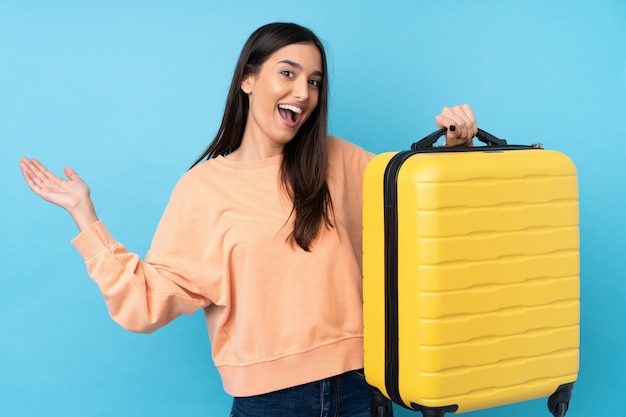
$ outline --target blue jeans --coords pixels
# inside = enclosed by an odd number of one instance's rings
[[[265,394],[248,397],[234,397],[231,417],[371,417],[369,406],[371,398],[371,390],[364,377],[362,371],[352,371],[337,376],[310,383]],[[387,416],[392,417],[392,412]]]

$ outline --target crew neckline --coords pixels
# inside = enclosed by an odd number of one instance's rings
[[[222,155],[218,155],[214,160],[224,166],[235,169],[244,170],[259,169],[263,168],[279,166],[282,160],[282,155],[278,155],[273,157],[252,161],[234,161],[226,158]]]

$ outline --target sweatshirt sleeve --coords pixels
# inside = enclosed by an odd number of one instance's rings
[[[71,242],[85,260],[88,273],[100,288],[111,316],[117,323],[128,330],[135,332],[150,333],[182,314],[190,314],[210,303],[206,298],[196,293],[183,270],[179,270],[163,261],[159,265],[157,256],[153,255],[151,262],[142,262],[137,254],[129,253],[123,245],[113,239],[102,222],[97,222],[82,232]]]
[[[194,222],[191,214],[200,217],[197,213],[197,204],[193,201],[194,190],[189,190],[189,183],[194,181],[179,182],[173,193],[155,234],[150,251],[143,262],[137,254],[131,253],[120,243],[114,239],[101,220],[83,231],[71,242],[85,260],[88,274],[98,285],[113,319],[125,329],[135,332],[150,333],[170,322],[179,315],[192,313],[213,303],[211,294],[220,291],[220,277],[215,274],[213,280],[207,278],[211,271],[219,270],[208,265],[214,261],[198,255],[199,251],[207,252],[203,242],[207,240],[201,231],[207,229]]]

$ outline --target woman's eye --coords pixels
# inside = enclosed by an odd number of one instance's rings
[[[310,79],[309,84],[314,87],[319,87],[320,85],[320,81],[318,80],[311,80]]]
[[[289,78],[293,78],[294,75],[292,71],[286,70],[284,70],[280,72],[282,75]]]

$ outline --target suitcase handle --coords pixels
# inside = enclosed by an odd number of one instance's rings
[[[447,132],[447,128],[441,128],[440,130],[436,131],[425,137],[419,141],[412,144],[411,149],[415,150],[419,149],[432,148],[439,138]],[[488,146],[507,146],[507,141],[503,139],[498,138],[491,134],[479,128],[475,137]]]

